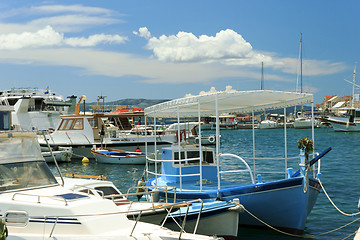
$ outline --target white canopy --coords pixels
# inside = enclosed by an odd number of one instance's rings
[[[180,116],[193,117],[198,116],[198,106],[200,103],[200,108],[201,116],[210,116],[216,114],[216,100],[218,103],[218,110],[219,114],[232,112],[241,113],[248,113],[267,110],[270,109],[276,109],[309,103],[313,100],[313,94],[277,91],[265,90],[243,91],[237,91],[233,90],[228,92],[225,91],[181,98],[162,103],[145,108],[145,116],[168,117],[176,117],[178,107]]]

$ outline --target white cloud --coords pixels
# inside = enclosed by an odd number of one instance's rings
[[[142,37],[146,39],[150,39],[151,38],[151,34],[147,28],[145,27],[141,27],[140,29],[139,27],[139,32],[133,31],[133,35],[134,34],[138,36]]]
[[[101,43],[124,43],[127,39],[126,37],[122,37],[118,35],[112,35],[98,34],[90,36],[87,38],[82,37],[80,38],[65,38],[63,34],[55,31],[50,25],[45,28],[35,32],[25,32],[18,34],[13,33],[0,35],[0,49],[5,50],[11,50],[27,48],[55,47],[66,45],[76,47],[85,47],[94,46]]]
[[[303,59],[303,76],[309,76],[330,75],[336,73],[338,73],[347,69],[347,67],[342,63],[338,62],[332,63],[329,61],[325,60]],[[282,64],[277,65],[273,65],[274,69],[280,70],[283,72],[293,74],[300,74],[300,62],[298,59],[292,58],[282,58],[277,60],[278,62],[282,62]]]
[[[191,33],[181,32],[175,35],[155,37],[150,37],[151,35],[147,28],[145,27],[140,29],[135,34],[148,39],[147,48],[153,51],[154,56],[160,61],[169,62],[215,62],[230,66],[238,66],[259,68],[263,61],[265,68],[270,68],[284,72],[284,73],[297,74],[299,60],[294,58],[280,58],[276,56],[277,54],[269,52],[261,52],[253,49],[250,43],[245,40],[241,35],[230,29],[220,31],[214,36],[202,35],[198,37]],[[327,75],[343,71],[347,67],[342,63],[331,63],[328,61],[324,61],[305,59],[303,62],[303,75],[315,76],[316,75]],[[282,81],[285,79],[275,75],[269,75],[273,80]]]
[[[39,18],[29,22],[28,25],[33,26],[37,26],[39,29],[47,25],[51,25],[52,26],[59,31],[66,32],[76,32],[84,30],[88,28],[92,28],[96,26],[109,25],[122,22],[118,19],[111,18],[99,16],[92,16],[80,15],[69,14],[65,15]]]
[[[150,84],[167,83],[173,84],[182,83],[187,83],[202,82],[206,83],[219,78],[249,77],[249,76],[258,78],[258,73],[243,71],[233,70],[221,65],[215,64],[196,64],[186,63],[180,64],[160,62],[155,59],[146,59],[134,55],[121,53],[103,51],[99,51],[91,49],[61,48],[55,49],[24,49],[21,51],[1,51],[0,56],[0,62],[4,62],[16,64],[31,64],[42,65],[67,66],[79,68],[84,75],[97,75],[113,77],[133,76],[137,76],[145,82]]]
[[[121,37],[120,35],[109,35],[101,34],[97,34],[91,36],[87,38],[70,38],[64,39],[64,43],[67,45],[74,47],[88,47],[97,45],[101,43],[113,43],[118,44],[123,43],[129,39],[125,37]]]
[[[258,62],[266,57],[254,51],[250,43],[245,40],[241,35],[230,29],[219,31],[215,36],[202,35],[198,37],[191,33],[181,32],[175,35],[167,36],[163,35],[158,38],[154,37],[150,38],[147,44],[147,48],[153,51],[154,55],[161,61],[178,62],[198,62],[221,61],[231,60],[233,62],[240,59],[244,59],[244,62]]]
[[[73,5],[48,5],[34,6],[28,9],[32,14],[37,13],[42,13],[40,14],[49,13],[51,14],[58,13],[66,12],[83,13],[95,15],[112,15],[116,13],[112,10],[103,8],[96,7],[92,7],[84,6],[80,4],[75,4]]]
[[[12,23],[15,27],[15,31],[19,28],[25,29],[28,31],[32,31],[36,29],[44,28],[45,26],[50,25],[58,31],[65,32],[73,32],[80,31],[97,26],[102,26],[125,22],[119,18],[120,14],[110,9],[93,7],[89,7],[81,5],[41,5],[39,6],[25,7],[16,9],[12,9],[6,12],[2,12],[0,18],[5,19],[10,17],[25,16],[29,16],[33,19],[26,22],[16,23]],[[3,30],[4,26],[2,26]]]

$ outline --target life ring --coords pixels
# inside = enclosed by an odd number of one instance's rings
[[[176,137],[177,141],[183,142],[182,141],[182,140],[186,141],[186,130],[184,129],[185,130],[180,130],[180,134],[179,131],[176,131]]]
[[[214,143],[215,141],[215,136],[212,135],[208,137],[209,144],[210,143]]]
[[[194,144],[199,144],[199,137],[196,137],[194,141],[196,143]]]

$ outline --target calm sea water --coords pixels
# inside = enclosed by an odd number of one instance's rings
[[[360,133],[341,133],[335,132],[331,129],[315,129],[315,147],[318,153],[330,146],[333,150],[323,157],[321,164],[322,181],[326,190],[336,205],[343,211],[347,213],[353,213],[358,212],[357,204],[360,196],[359,184],[360,180]],[[353,235],[349,236],[359,228],[360,221],[339,230],[326,235],[318,235],[338,228],[358,218],[341,215],[330,203],[322,190],[316,204],[307,219],[305,236],[317,235],[310,239],[353,239]],[[59,164],[63,175],[69,173],[107,176],[122,192],[126,192],[128,188],[135,185],[142,175],[144,170],[143,166],[97,164],[94,160],[90,160],[90,164],[85,166],[78,160],[70,163]],[[256,154],[257,158],[272,157],[270,158],[284,157],[284,131],[281,129],[255,130]],[[221,148],[223,153],[232,153],[247,158],[252,158],[252,130],[228,130],[221,132]],[[252,229],[240,228],[238,239],[278,239],[282,240],[295,239],[270,230]],[[311,137],[311,129],[287,129],[287,136],[288,158],[298,155],[297,140],[304,137]],[[272,160],[258,159],[256,166],[257,171],[261,172],[272,171],[277,167],[284,169],[285,165],[283,160],[270,159]],[[237,167],[239,163],[227,158],[223,168]],[[288,160],[288,166],[297,170],[298,158]],[[272,175],[262,174],[263,182],[276,177]],[[56,167],[51,163],[50,167],[57,176]],[[249,165],[252,166],[252,159],[249,159]],[[228,181],[233,177],[228,175]]]

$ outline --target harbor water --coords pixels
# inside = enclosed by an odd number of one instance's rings
[[[360,179],[360,133],[347,133],[335,132],[330,128],[315,129],[315,151],[320,152],[331,146],[331,151],[321,159],[321,180],[325,189],[333,201],[344,213],[358,213],[358,202],[360,195],[359,187]],[[255,130],[255,150],[256,162],[255,167],[256,175],[260,173],[263,182],[284,177],[284,167],[292,167],[296,172],[299,159],[298,155],[297,140],[305,137],[312,138],[311,129],[292,129],[287,129],[287,154],[288,160],[286,166],[284,160],[285,152],[284,133],[283,129],[277,129]],[[360,215],[354,216],[345,216],[338,212],[329,201],[322,189],[315,205],[307,220],[304,235],[305,239],[353,239],[354,233],[359,226],[360,220],[356,222]],[[145,166],[137,165],[121,165],[96,163],[95,159],[90,159],[89,165],[83,165],[80,160],[73,160],[72,162],[59,164],[62,174],[104,175],[118,187],[125,194],[128,188],[135,186],[143,174]],[[251,168],[253,168],[253,133],[251,129],[241,129],[237,130],[227,130],[221,131],[221,152],[237,154],[247,160]],[[272,230],[239,228],[238,239],[261,239],[286,240],[295,238]],[[224,159],[223,169],[237,168],[242,164],[232,159]],[[239,176],[227,175],[225,180],[231,180]],[[49,164],[53,172],[58,175],[54,164]],[[244,181],[248,180],[248,174],[244,174]],[[341,227],[355,220],[351,225],[341,228]],[[274,171],[282,171],[282,173],[269,174]]]

